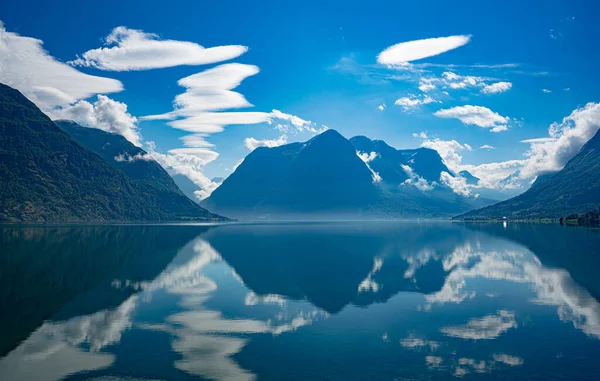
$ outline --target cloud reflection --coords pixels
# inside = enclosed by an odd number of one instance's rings
[[[469,279],[480,278],[495,280],[502,280],[519,283],[528,284],[536,295],[532,302],[557,307],[557,313],[562,321],[571,322],[575,327],[590,336],[600,339],[600,305],[597,300],[590,295],[588,291],[578,285],[566,270],[545,267],[535,255],[523,247],[520,251],[512,250],[487,250],[475,249],[472,244],[468,243],[458,247],[449,255],[442,259],[444,270],[448,272],[442,289],[438,292],[426,296],[426,301],[431,304],[460,303],[475,296],[477,292],[468,290],[467,284]],[[477,242],[476,247],[480,246]]]
[[[230,357],[242,350],[248,340],[248,335],[259,334],[279,335],[313,323],[317,319],[328,315],[316,309],[301,311],[286,319],[287,313],[277,313],[277,325],[271,320],[229,318],[224,316],[221,312],[208,309],[203,305],[217,289],[217,284],[204,274],[205,268],[209,263],[221,261],[221,257],[209,243],[201,239],[197,239],[192,246],[193,257],[185,263],[167,268],[155,281],[145,287],[148,293],[161,289],[180,296],[179,303],[185,310],[167,317],[164,324],[142,326],[147,329],[167,331],[173,336],[172,349],[181,354],[182,359],[175,362],[175,367],[191,374],[214,380],[254,380],[256,376],[241,367]],[[286,304],[284,298],[278,295],[259,296],[250,291],[243,301],[246,306],[254,306],[262,303],[284,308]]]
[[[132,296],[117,308],[112,310],[105,310],[89,315],[76,317],[63,322],[46,322],[18,347],[0,361],[0,373],[8,380],[33,380],[50,381],[60,379],[76,372],[105,368],[110,366],[114,361],[114,356],[110,354],[97,352],[103,348],[116,343],[120,341],[121,335],[125,330],[131,327],[131,317],[137,302],[137,296]],[[89,351],[82,347],[84,345],[89,346]]]
[[[494,339],[504,332],[505,332],[512,328],[516,328],[517,324],[513,312],[501,310],[496,313],[498,314],[489,315],[479,318],[470,319],[465,325],[455,326],[449,326],[441,328],[440,331],[446,335],[452,337],[474,340],[490,339]]]

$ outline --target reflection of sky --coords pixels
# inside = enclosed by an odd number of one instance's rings
[[[307,333],[302,345],[321,346],[318,332],[329,332],[331,341],[338,335],[359,340],[364,332],[375,332],[380,345],[388,351],[406,351],[420,357],[424,368],[432,372],[445,372],[457,377],[525,366],[528,361],[527,352],[519,353],[517,345],[498,350],[484,343],[501,341],[504,337],[535,323],[523,317],[531,315],[534,307],[544,309],[593,340],[600,338],[600,305],[587,291],[578,286],[567,271],[545,267],[533,253],[520,245],[480,237],[459,243],[450,253],[426,247],[396,253],[407,265],[407,269],[397,275],[399,279],[415,279],[429,275],[421,271],[430,263],[440,263],[445,273],[442,288],[428,295],[400,293],[383,304],[364,307],[349,306],[332,317],[304,301],[295,301],[273,293],[260,295],[248,289],[235,271],[222,261],[219,253],[205,240],[198,238],[183,248],[171,264],[155,280],[133,283],[121,278],[113,282],[114,287],[129,287],[140,291],[116,308],[57,322],[46,322],[17,348],[0,361],[0,378],[12,380],[56,380],[77,372],[111,368],[117,356],[111,352],[128,330],[147,332],[163,332],[169,334],[171,350],[179,355],[173,367],[189,374],[213,380],[252,380],[257,376],[235,360],[255,338],[268,336],[272,341],[283,335],[302,336],[302,330],[312,326],[315,333]],[[372,268],[365,270],[366,276],[356,287],[356,293],[378,293],[387,283],[378,283],[377,277],[391,260],[389,252],[385,258],[373,255]],[[145,320],[144,314],[162,294],[168,301],[168,307],[158,319]],[[502,294],[512,289],[510,297],[523,300],[506,300]],[[554,343],[559,352],[561,343]]]

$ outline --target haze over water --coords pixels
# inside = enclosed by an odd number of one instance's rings
[[[600,230],[526,224],[374,223],[306,223],[206,226],[176,225],[150,226],[0,227],[0,328],[0,380],[16,380],[294,380],[565,379],[596,379],[600,369],[597,359],[600,354]]]

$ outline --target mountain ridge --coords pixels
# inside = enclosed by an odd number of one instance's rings
[[[219,216],[204,213],[177,215],[162,208],[144,197],[126,175],[113,167],[98,155],[78,143],[56,125],[29,100],[15,89],[0,83],[0,221],[17,222],[95,222],[128,221],[209,220]]]
[[[97,154],[113,167],[125,174],[144,197],[151,200],[162,208],[178,215],[193,214],[200,215],[205,214],[210,216],[210,213],[184,195],[172,178],[162,166],[155,161],[142,159],[148,153],[130,142],[121,135],[111,133],[95,128],[83,127],[72,121],[66,120],[58,120],[53,122],[67,133],[77,142]]]

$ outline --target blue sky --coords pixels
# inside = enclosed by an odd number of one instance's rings
[[[240,125],[226,125],[222,132],[204,134],[203,140],[215,146],[199,145],[220,155],[204,155],[201,171],[208,177],[225,176],[249,151],[245,139],[290,141],[307,140],[324,126],[336,129],[348,138],[358,134],[383,140],[398,148],[414,148],[422,144],[443,149],[442,156],[458,169],[471,169],[481,177],[491,170],[476,165],[524,160],[544,150],[537,163],[559,155],[552,167],[562,166],[572,153],[561,153],[565,145],[572,145],[572,136],[562,147],[543,147],[520,142],[525,139],[549,137],[548,127],[589,103],[600,101],[598,64],[600,53],[596,47],[600,32],[595,19],[600,7],[595,1],[482,1],[302,2],[295,3],[268,1],[257,3],[225,1],[211,2],[108,1],[102,3],[63,1],[60,6],[39,1],[0,3],[0,17],[6,33],[39,39],[48,54],[64,64],[91,50],[112,47],[105,40],[116,26],[156,34],[154,39],[187,42],[209,47],[238,45],[247,47],[248,51],[231,59],[204,64],[121,71],[74,65],[79,72],[118,80],[124,89],[118,92],[113,83],[69,98],[71,103],[85,98],[93,105],[98,92],[125,104],[143,143],[154,142],[157,152],[165,155],[186,145],[179,139],[191,133],[168,125],[172,120],[143,120],[144,116],[172,113],[174,98],[185,91],[176,81],[230,62],[256,66],[261,71],[245,78],[230,91],[241,94],[253,107],[225,110],[269,113],[274,109],[312,122],[310,131],[300,131],[286,120]],[[377,63],[378,54],[397,43],[461,35],[469,41],[454,49],[405,64],[388,65]],[[453,107],[480,106],[506,119],[507,130],[495,133],[490,128],[462,122]],[[0,69],[0,79],[28,94],[27,86],[47,79],[19,80],[31,73]],[[77,115],[64,104],[46,104],[45,111],[54,116]],[[573,134],[578,142],[594,133],[595,119]],[[402,98],[421,101],[429,97],[432,103],[407,107],[393,104]],[[486,95],[484,88],[495,83],[510,83],[510,89]],[[422,91],[418,88],[422,79],[434,81],[436,90]],[[549,168],[536,168],[519,186],[527,185],[533,177]],[[520,163],[506,170],[507,175],[526,164]],[[290,126],[286,133],[276,129],[277,124]],[[578,119],[579,113],[570,119],[590,121],[586,113]],[[10,67],[9,54],[4,54],[4,67]],[[449,81],[443,72],[459,76]],[[428,138],[413,137],[423,131]],[[153,55],[144,57],[152,63]],[[485,144],[495,149],[481,149]]]

